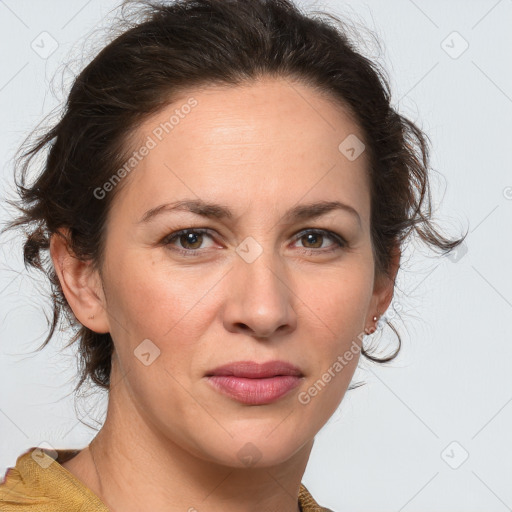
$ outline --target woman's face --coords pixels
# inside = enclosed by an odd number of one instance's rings
[[[244,466],[249,454],[262,465],[273,465],[287,460],[313,438],[338,407],[356,369],[363,330],[372,324],[372,317],[388,307],[390,286],[376,288],[370,233],[370,201],[366,153],[361,151],[362,132],[342,110],[305,86],[271,79],[248,86],[232,88],[211,87],[192,91],[145,122],[137,131],[140,162],[126,177],[108,217],[103,278],[105,321],[115,343],[114,369],[116,392],[110,395],[164,438],[201,458],[232,466]],[[299,368],[299,377],[275,377],[271,380],[219,377],[213,380],[207,376],[222,365],[238,362],[264,363],[279,360]],[[191,209],[161,206],[187,200],[204,206]],[[341,202],[345,207],[302,209],[308,204]],[[234,388],[234,395],[214,383]],[[171,236],[187,228],[190,234]]]

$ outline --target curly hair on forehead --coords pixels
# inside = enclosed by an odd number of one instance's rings
[[[392,107],[390,89],[386,75],[377,63],[363,56],[349,36],[352,27],[335,15],[323,12],[307,13],[288,0],[177,0],[173,2],[141,1],[123,2],[120,20],[113,28],[119,32],[74,79],[59,121],[29,144],[23,144],[15,165],[15,182],[19,198],[8,202],[21,212],[3,230],[24,227],[24,263],[43,272],[50,284],[53,315],[48,335],[39,350],[50,341],[63,314],[76,331],[69,344],[79,341],[80,378],[76,390],[88,379],[101,388],[108,389],[114,345],[110,333],[96,333],[78,322],[67,302],[48,254],[51,237],[65,227],[70,235],[67,241],[73,254],[101,271],[105,244],[105,227],[110,207],[122,186],[115,187],[101,198],[94,191],[102,187],[130,159],[131,136],[143,121],[191,88],[215,85],[235,86],[249,84],[265,77],[280,78],[310,86],[345,109],[361,129],[367,154],[371,204],[370,228],[376,275],[390,275],[392,256],[413,233],[431,248],[445,254],[460,244],[466,238],[448,239],[432,223],[428,136]],[[393,354],[380,359],[363,346],[361,354],[375,363],[385,363],[395,358],[401,347],[400,335],[392,323],[387,322],[398,338],[398,346]],[[48,154],[32,185],[26,181],[35,156],[44,152]]]

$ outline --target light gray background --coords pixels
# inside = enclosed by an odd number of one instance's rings
[[[319,433],[303,481],[320,504],[339,511],[512,511],[512,341],[511,337],[512,303],[512,166],[512,0],[446,1],[379,0],[342,2],[299,2],[308,9],[321,8],[343,15],[376,31],[383,43],[382,62],[391,76],[394,105],[420,125],[433,141],[432,167],[440,173],[432,181],[438,225],[453,236],[470,227],[464,250],[450,258],[437,258],[416,244],[405,255],[395,302],[403,321],[397,320],[404,343],[401,355],[387,368],[367,365],[355,374],[369,384],[347,394],[338,412]],[[49,305],[39,297],[43,283],[38,273],[27,273],[22,266],[19,238],[12,233],[2,242],[0,259],[0,472],[13,465],[17,456],[28,447],[48,443],[57,448],[84,447],[95,434],[76,419],[89,412],[101,420],[105,397],[92,412],[93,395],[75,412],[72,391],[76,367],[72,350],[59,351],[66,339],[62,336],[41,352],[30,353],[44,338]],[[82,49],[90,48],[86,36],[100,26],[116,2],[95,0],[0,1],[1,64],[0,68],[1,198],[12,191],[12,155],[25,136],[61,99],[74,70],[80,69]],[[51,55],[39,55],[32,47],[46,37],[43,52],[52,49],[46,30],[59,45]],[[390,329],[384,329],[382,345],[392,351],[394,340]],[[1,222],[7,218],[6,206],[2,199]],[[376,49],[369,46],[362,52],[375,57]]]

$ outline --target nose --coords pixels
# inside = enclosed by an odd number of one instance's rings
[[[267,254],[264,250],[256,260],[249,262],[241,258],[237,258],[234,264],[235,268],[230,272],[228,284],[229,288],[227,301],[224,310],[224,327],[230,332],[241,332],[258,339],[266,339],[277,335],[281,336],[292,331],[296,328],[297,319],[294,305],[298,299],[291,289],[290,281],[286,268],[270,250]]]

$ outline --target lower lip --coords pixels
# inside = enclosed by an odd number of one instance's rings
[[[276,401],[283,397],[301,383],[302,378],[297,376],[278,376],[266,378],[246,378],[231,376],[210,376],[206,379],[213,387],[222,393],[242,403],[250,405],[259,405],[268,404]]]

